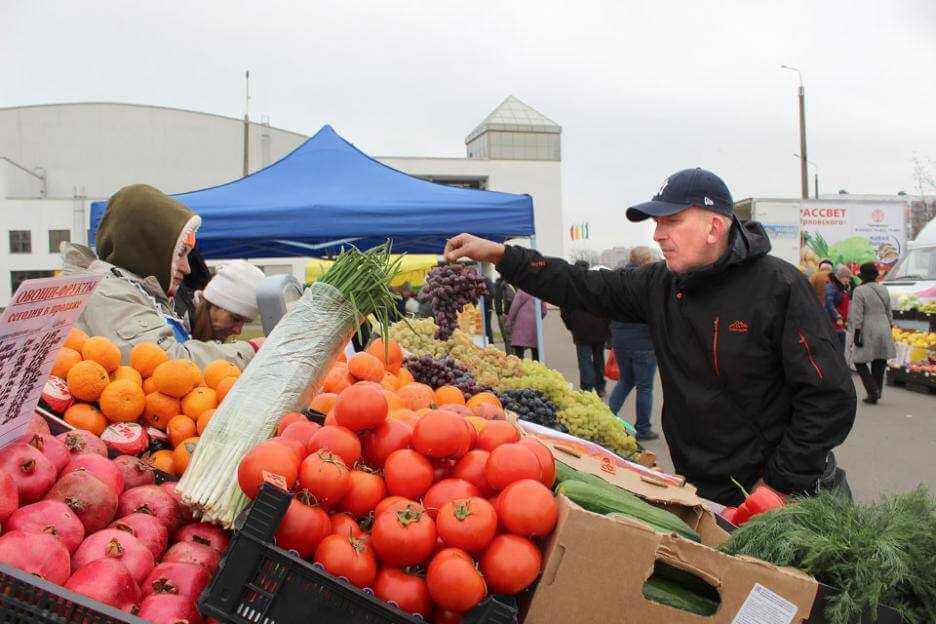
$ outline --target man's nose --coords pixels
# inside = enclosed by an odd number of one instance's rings
[[[655,224],[654,229],[653,236],[653,240],[657,242],[664,240],[666,237],[664,230],[665,229],[658,224]]]

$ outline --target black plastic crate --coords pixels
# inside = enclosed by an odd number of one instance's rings
[[[420,616],[407,614],[344,580],[329,575],[325,570],[273,545],[273,536],[291,500],[289,493],[269,484],[263,484],[259,494],[252,504],[240,529],[235,534],[216,574],[199,599],[198,608],[203,615],[230,624],[417,624],[425,621]],[[463,624],[516,624],[517,608],[513,601],[490,597],[465,616]]]
[[[0,624],[69,624],[78,622],[84,624],[146,624],[145,620],[78,594],[35,576],[0,563]]]

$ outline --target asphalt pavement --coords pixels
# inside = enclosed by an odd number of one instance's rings
[[[840,466],[845,469],[856,499],[867,501],[876,498],[880,493],[912,489],[921,482],[936,492],[936,394],[925,394],[885,385],[882,400],[876,405],[866,405],[859,400],[856,422],[847,440],[836,451]],[[569,333],[562,324],[557,310],[551,310],[544,322],[546,364],[563,373],[570,382],[578,385],[578,374],[575,350]],[[668,472],[673,470],[666,443],[661,434],[660,440],[646,442],[645,447],[657,453],[659,465]],[[658,374],[655,383],[652,424],[658,432],[662,403],[662,393]],[[635,399],[633,391],[619,413],[623,418],[634,422]],[[865,396],[857,375],[853,377],[859,399]],[[613,382],[609,382],[608,396],[613,388]]]

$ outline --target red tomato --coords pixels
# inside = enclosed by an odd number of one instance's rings
[[[344,427],[326,425],[314,433],[307,447],[311,454],[320,449],[326,449],[341,457],[347,467],[353,467],[361,457],[361,446],[359,438],[351,431]]]
[[[433,483],[433,468],[428,459],[413,450],[403,449],[391,453],[384,465],[384,476],[389,494],[403,496],[415,500],[420,499]]]
[[[308,446],[312,437],[321,427],[318,423],[306,420],[291,423],[286,427],[279,437],[293,439],[299,442],[304,446]]]
[[[371,543],[382,563],[390,567],[402,567],[420,564],[429,558],[434,549],[437,537],[435,523],[426,512],[411,508],[407,508],[395,513],[384,513],[375,519],[371,535]]]
[[[558,507],[551,491],[538,481],[530,479],[525,479],[514,483],[503,491],[498,500],[497,509],[498,517],[505,530],[511,533],[526,537],[535,536],[540,537],[548,535],[554,529],[558,516]]]
[[[299,467],[299,462],[293,450],[288,446],[279,442],[266,441],[255,447],[244,456],[238,467],[237,477],[240,488],[251,499],[255,498],[264,479],[263,472],[281,476],[290,489],[295,483]]]
[[[379,571],[375,580],[373,589],[376,596],[385,601],[394,603],[403,611],[407,613],[418,613],[427,619],[432,608],[432,603],[425,580],[417,575],[411,574],[395,568],[384,568]]]
[[[307,418],[302,414],[298,412],[290,412],[285,415],[278,421],[276,430],[277,436],[281,435],[286,428],[292,423],[305,421],[309,422]]]
[[[406,506],[411,505],[419,509],[423,509],[422,505],[412,500],[402,496],[390,496],[379,502],[374,511],[374,516],[375,518],[381,515],[386,511],[399,511],[405,508]]]
[[[508,443],[499,446],[493,450],[486,464],[484,474],[490,486],[496,490],[501,490],[516,481],[523,479],[533,479],[539,481],[542,476],[542,472],[539,461],[533,451],[517,443]]]
[[[337,504],[346,494],[350,486],[350,472],[340,457],[326,450],[320,450],[308,456],[302,463],[299,480],[302,487],[308,490],[322,504],[329,507]]]
[[[455,499],[463,499],[480,495],[479,489],[469,482],[462,479],[456,479],[450,478],[439,481],[429,488],[423,499],[423,505],[434,520],[438,511],[448,502]]]
[[[415,425],[412,438],[413,448],[425,456],[435,458],[457,458],[462,456],[470,450],[471,440],[464,417],[449,411],[439,410],[431,410],[421,418]]]
[[[362,516],[374,510],[377,505],[386,495],[386,487],[382,478],[375,473],[359,470],[352,470],[349,476],[349,487],[345,495],[341,500],[341,508],[355,516]]]
[[[541,480],[546,487],[552,488],[554,484],[556,476],[556,471],[555,460],[550,450],[543,444],[537,440],[532,438],[523,438],[519,443],[534,452],[539,461],[542,472],[542,476]]]
[[[292,449],[298,460],[300,462],[308,455],[308,451],[304,445],[295,439],[278,436],[269,439],[270,442],[277,442],[285,445]]]
[[[368,544],[362,539],[333,534],[324,538],[315,551],[314,561],[323,565],[327,571],[336,576],[347,578],[350,582],[360,588],[369,587],[374,581],[377,571],[377,565],[373,552]]]
[[[493,538],[497,529],[497,515],[493,506],[485,498],[475,497],[453,500],[442,506],[437,517],[437,533],[447,546],[462,549],[469,552],[478,552],[486,548]]]
[[[411,425],[395,418],[389,418],[377,428],[367,432],[363,437],[363,453],[365,461],[374,468],[382,468],[387,458],[392,452],[410,447],[413,429]]]
[[[331,533],[348,537],[364,538],[366,534],[361,528],[358,522],[350,515],[342,512],[334,514],[330,517],[331,529]]]
[[[505,421],[495,420],[487,423],[483,430],[478,434],[477,448],[488,451],[492,451],[502,444],[518,442],[520,438],[520,433],[515,426]]]
[[[305,559],[314,553],[318,545],[324,537],[331,533],[331,522],[328,515],[322,508],[317,506],[308,490],[301,490],[292,500],[275,534],[277,546],[286,550],[295,550],[301,558]]]
[[[500,535],[494,538],[483,554],[480,560],[481,570],[492,592],[507,595],[515,595],[527,588],[539,575],[542,561],[542,557],[538,548],[528,539],[514,535]]]
[[[469,443],[468,450],[474,449],[477,444],[478,438],[478,432],[476,428],[465,418],[463,421],[469,434]]]
[[[430,594],[433,600],[439,607],[461,613],[467,612],[481,601],[487,593],[487,588],[483,578],[476,568],[470,556],[457,549],[446,549],[435,556],[428,567],[426,579]]]
[[[388,406],[386,398],[380,386],[375,384],[355,384],[343,390],[339,395],[334,407],[335,417],[338,424],[356,432],[376,428],[387,420]]]
[[[478,449],[474,449],[458,460],[451,472],[451,477],[462,479],[471,483],[476,486],[484,497],[489,497],[493,495],[494,491],[490,486],[484,474],[484,469],[490,455],[488,451]]]

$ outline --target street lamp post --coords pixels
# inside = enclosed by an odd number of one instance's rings
[[[812,161],[806,160],[807,164],[813,166],[814,170],[814,198],[817,199],[819,198],[819,193],[818,170],[818,165]],[[795,158],[799,159],[801,158],[799,154],[792,154]]]
[[[802,75],[799,69],[785,65],[781,65],[782,69],[794,71],[798,74],[799,78],[798,98],[799,110],[800,153],[801,157],[801,194],[803,199],[807,199],[809,194],[808,189],[807,155],[806,140],[805,117],[805,99]]]

